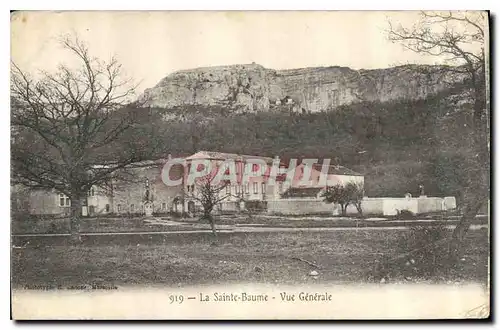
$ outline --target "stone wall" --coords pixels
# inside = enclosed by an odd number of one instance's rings
[[[238,204],[240,203],[233,201],[229,202],[222,202],[221,204],[219,209],[218,207],[219,212],[223,212],[221,213],[228,212],[236,212],[240,210],[240,206]]]
[[[451,210],[456,209],[457,205],[455,197],[445,197],[444,200],[444,206],[446,210]]]
[[[379,198],[364,198],[362,202],[362,210],[364,215],[382,215],[383,213],[383,199]]]
[[[411,212],[414,214],[418,214],[418,200],[410,198],[409,199],[405,198],[383,198],[383,207],[381,215],[389,216],[393,215],[397,215],[399,211],[406,210]]]
[[[424,197],[422,198],[416,198],[416,199],[418,203],[417,213],[422,214],[422,213],[426,213],[438,211],[444,211],[445,209],[445,205],[444,200],[443,198],[431,197]]]
[[[446,197],[447,203],[445,203],[445,198],[430,197],[408,198],[371,198],[365,197],[361,205],[364,215],[380,215],[387,216],[396,215],[398,211],[407,210],[415,214],[421,214],[448,210],[456,208],[456,201],[454,204],[454,197]],[[267,212],[271,214],[297,215],[316,214],[323,214],[340,215],[340,210],[339,206],[328,204],[318,199],[282,199],[267,202],[268,207]],[[346,211],[348,215],[353,215],[357,214],[357,210],[353,205],[349,205]]]
[[[321,200],[315,199],[283,199],[279,200],[267,201],[267,212],[271,214],[295,215],[308,214],[333,214],[334,208],[331,204],[327,204]]]

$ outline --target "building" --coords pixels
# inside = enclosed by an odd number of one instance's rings
[[[163,167],[169,158],[152,161],[146,161],[134,164],[126,169],[125,173],[120,173],[123,177],[115,182],[112,192],[112,204],[111,209],[114,214],[160,214],[174,211],[177,201],[182,199],[183,191],[183,186],[167,186],[162,179],[162,175]],[[183,170],[181,166],[174,166],[170,172],[172,179],[181,178]],[[94,201],[89,201],[91,206]],[[99,203],[96,199],[95,204]]]
[[[267,200],[276,198],[276,187],[267,185],[267,181],[274,158],[268,157],[245,155],[208,151],[200,151],[184,159],[186,168],[183,185],[185,192],[185,207],[188,212],[194,212],[200,209],[201,205],[197,197],[199,185],[188,181],[188,176],[192,169],[193,163],[198,166],[202,163],[208,162],[211,167],[211,172],[209,176],[215,176],[221,168],[230,162],[234,163],[236,182],[226,182],[224,187],[219,193],[223,199],[218,206],[218,211],[238,211],[245,207],[244,202],[260,201],[263,202]],[[248,180],[244,180],[244,172],[248,163],[256,175],[248,178]],[[230,174],[230,169],[226,169],[226,174]]]
[[[193,214],[201,210],[201,204],[197,195],[200,190],[199,181],[190,182],[189,174],[195,171],[193,166],[197,166],[196,171],[202,171],[204,166],[209,164],[211,168],[210,176],[215,176],[224,166],[225,174],[229,174],[228,162],[234,164],[234,172],[236,178],[233,182],[225,181],[218,194],[223,197],[216,207],[215,211],[243,211],[251,205],[261,208],[267,207],[267,202],[285,199],[313,198],[319,200],[322,191],[327,185],[344,184],[349,182],[364,183],[364,176],[342,166],[331,166],[325,167],[326,182],[322,176],[322,164],[306,165],[302,163],[295,167],[290,168],[276,158],[209,151],[199,151],[193,155],[175,160],[176,164],[168,168],[170,179],[179,181],[174,185],[167,185],[162,177],[165,165],[170,158],[139,162],[130,165],[115,174],[114,179],[109,181],[107,185],[91,187],[82,203],[82,216],[123,215],[149,215],[173,212]],[[68,216],[70,212],[71,200],[65,195],[55,191],[41,190],[30,190],[23,193],[24,201],[20,199],[21,194],[16,194],[16,209],[22,206],[26,213],[38,215]],[[270,179],[273,164],[279,164],[280,171],[271,184]],[[310,182],[305,183],[304,176],[310,172]],[[245,178],[245,171],[251,170],[251,175]]]
[[[283,198],[294,198],[306,194],[308,198],[313,197],[320,200],[321,191],[328,185],[340,184],[344,185],[350,182],[364,184],[364,176],[342,166],[327,166],[324,175],[326,180],[321,176],[322,164],[313,164],[308,167],[302,163],[295,167],[290,168],[276,158],[207,151],[200,151],[186,158],[186,170],[183,183],[185,194],[185,209],[190,212],[195,212],[201,209],[197,190],[199,185],[188,181],[187,175],[192,172],[192,167],[195,162],[199,172],[203,171],[203,164],[210,164],[211,172],[209,176],[214,177],[228,160],[235,163],[236,182],[228,183],[219,193],[223,199],[218,207],[219,211],[238,211],[246,208],[246,204],[257,202],[267,203],[267,201],[279,200]],[[278,164],[283,174],[276,175],[274,183],[270,184],[271,169],[274,162]],[[251,163],[253,175],[244,180],[244,170],[249,170],[248,163]],[[305,183],[304,176],[310,172],[309,182]],[[229,175],[229,169],[224,168]],[[255,164],[256,160],[259,164]]]
[[[325,165],[323,170],[323,164],[318,163],[308,164],[301,163],[293,170],[288,175],[293,176],[293,180],[283,182],[282,194],[289,192],[282,197],[289,198],[293,198],[303,195],[309,197],[319,197],[324,189],[328,186],[333,186],[338,184],[343,185],[350,183],[354,183],[363,186],[364,184],[364,176],[361,174],[340,165]]]
[[[115,214],[120,215],[149,214],[172,212],[175,202],[181,198],[183,191],[182,186],[170,187],[164,184],[161,177],[163,168],[168,159],[160,159],[153,161],[147,161],[135,163],[128,166],[123,170],[116,173],[115,178],[105,186],[94,186],[87,192],[87,196],[82,200],[82,216],[94,216]],[[35,215],[68,216],[70,213],[71,201],[69,197],[59,192],[43,189],[32,189],[24,192],[22,201],[17,196],[16,206],[22,205],[23,209],[16,208],[17,212]],[[170,173],[174,176],[182,176],[182,167],[174,167]]]

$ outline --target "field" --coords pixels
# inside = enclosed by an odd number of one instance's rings
[[[405,226],[410,224],[429,225],[435,224],[456,225],[459,216],[449,216],[443,217],[442,215],[421,217],[411,220],[398,219],[393,217],[372,219],[363,219],[326,216],[301,216],[239,215],[233,215],[217,216],[217,224],[223,228],[227,229],[235,226],[254,227],[295,228],[309,228],[314,227],[318,228],[339,227],[372,227]],[[209,225],[200,221],[198,217],[188,218],[178,218],[166,216],[160,216],[148,221],[142,217],[132,218],[109,217],[95,218],[83,218],[81,224],[81,232],[86,233],[119,232],[150,232],[209,229]],[[58,219],[18,220],[12,221],[11,233],[15,234],[66,234],[70,232],[69,218],[60,218]],[[473,224],[488,224],[488,216],[479,216],[474,219]]]
[[[219,233],[216,245],[210,233],[134,235],[117,235],[87,236],[81,245],[73,246],[68,244],[67,237],[43,237],[15,238],[13,243],[19,247],[12,249],[12,286],[16,288],[44,285],[54,286],[105,285],[151,285],[156,284],[179,287],[197,284],[214,284],[246,282],[295,284],[304,283],[336,283],[377,281],[377,265],[385,259],[395,257],[402,252],[398,247],[404,231],[387,229],[369,230],[353,230],[315,232]],[[489,246],[487,229],[470,230],[464,245],[464,256],[453,268],[447,269],[437,266],[433,274],[424,278],[406,278],[396,275],[389,281],[448,282],[479,282],[486,285],[488,274]],[[312,270],[318,271],[319,276],[309,276]]]

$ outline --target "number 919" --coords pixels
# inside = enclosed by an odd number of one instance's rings
[[[181,304],[184,300],[184,299],[183,295],[171,295],[169,296],[170,304],[174,303],[178,303]]]

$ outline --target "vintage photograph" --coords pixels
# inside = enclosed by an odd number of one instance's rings
[[[486,11],[43,11],[13,11],[11,15],[10,107],[11,289],[12,320],[76,319],[245,320],[270,319],[386,320],[403,319],[486,319],[490,317],[490,13]]]

